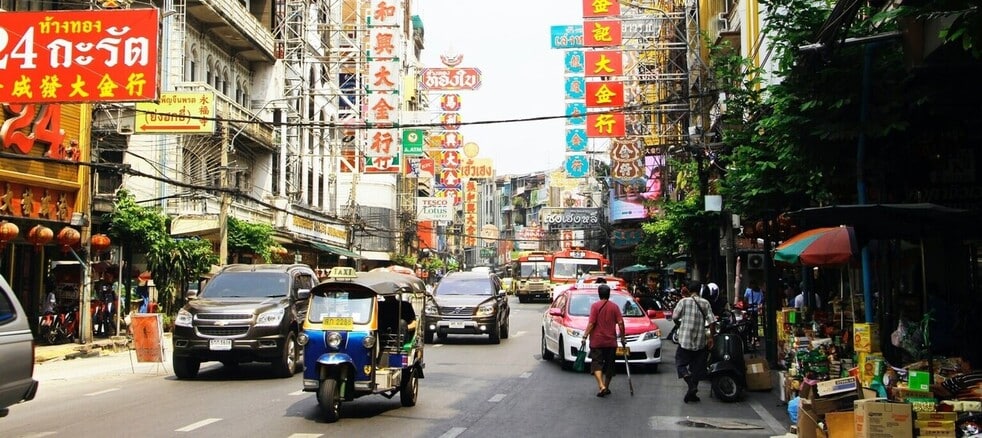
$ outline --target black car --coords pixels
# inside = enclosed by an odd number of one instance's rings
[[[173,335],[173,365],[177,378],[194,378],[197,374],[202,361],[219,361],[229,367],[245,362],[270,362],[276,376],[288,377],[302,370],[302,348],[296,340],[306,313],[311,288],[317,283],[315,273],[309,266],[301,264],[237,264],[226,266],[205,284],[200,293],[189,297],[189,303],[178,312]]]
[[[425,340],[430,344],[436,335],[441,341],[446,339],[449,334],[488,334],[492,343],[500,343],[501,338],[508,338],[510,310],[506,291],[502,290],[500,279],[492,272],[452,272],[443,277],[434,290],[425,307]]]

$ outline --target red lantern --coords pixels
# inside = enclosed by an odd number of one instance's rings
[[[107,235],[103,234],[94,234],[90,239],[90,245],[93,252],[101,252],[109,248],[111,241]]]
[[[27,240],[35,245],[36,250],[40,250],[41,247],[45,245],[53,239],[54,235],[53,231],[49,228],[42,225],[37,225],[28,232]]]
[[[80,241],[80,232],[70,227],[65,227],[57,234],[57,239],[61,247],[62,253],[67,253],[70,248],[76,246]]]
[[[10,240],[16,238],[19,233],[19,228],[13,223],[5,221],[0,222],[0,250],[2,250]]]

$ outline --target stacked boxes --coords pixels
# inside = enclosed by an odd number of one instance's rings
[[[896,403],[875,399],[864,399],[854,401],[855,430],[855,437],[860,438],[913,438],[913,424],[912,405],[905,403]]]
[[[945,437],[956,438],[956,428],[955,423],[958,415],[954,412],[918,412],[916,415],[916,421],[915,425],[918,437]]]

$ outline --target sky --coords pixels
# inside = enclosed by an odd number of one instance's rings
[[[464,56],[460,67],[479,68],[482,73],[482,86],[475,91],[461,91],[461,114],[463,122],[487,121],[563,115],[565,111],[563,49],[550,49],[550,26],[582,24],[582,2],[575,0],[414,0],[416,13],[423,20],[424,34],[423,67],[443,67],[439,58],[440,54],[459,53]],[[469,126],[460,127],[465,142],[475,142],[480,148],[479,157],[493,159],[497,175],[520,174],[559,169],[565,157],[565,123],[561,118],[552,120]],[[431,109],[439,110],[439,101],[432,102],[437,93],[431,94]]]

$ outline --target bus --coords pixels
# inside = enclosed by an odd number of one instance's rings
[[[609,260],[600,253],[595,251],[576,248],[568,248],[552,253],[552,259],[551,280],[554,285],[576,283],[579,278],[592,273],[605,272],[609,265]]]
[[[552,267],[552,254],[544,251],[529,251],[520,253],[518,258],[512,264],[512,290],[522,304],[535,299],[551,300],[551,289],[550,274]]]

